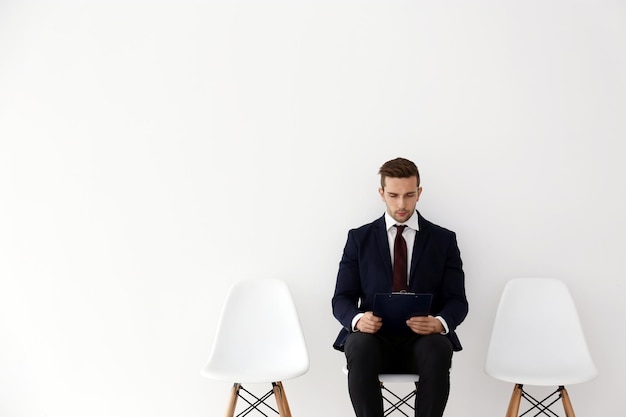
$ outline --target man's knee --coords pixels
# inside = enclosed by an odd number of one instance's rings
[[[378,337],[373,334],[358,332],[354,332],[347,338],[345,345],[345,354],[348,362],[348,366],[364,361],[369,362],[376,362],[380,361],[382,353],[381,343]]]
[[[359,332],[355,332],[350,334],[345,343],[345,350],[346,356],[358,355],[363,354],[374,354],[380,350],[378,338],[373,334]]]
[[[453,352],[452,344],[446,336],[442,335],[430,335],[422,338],[421,339],[418,345],[418,356],[420,359],[420,368],[424,368],[426,366],[432,369],[433,367],[440,370],[446,369],[450,370]]]

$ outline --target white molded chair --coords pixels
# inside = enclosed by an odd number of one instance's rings
[[[417,394],[417,386],[419,379],[419,375],[415,374],[409,374],[403,373],[399,374],[378,374],[384,406],[384,416],[388,416],[397,411],[407,417],[412,416],[415,408],[410,402]],[[397,394],[387,386],[385,386],[385,383],[393,384],[398,383],[411,383],[415,386],[406,394],[401,396]],[[345,364],[342,369],[344,374],[348,375],[348,370]]]
[[[568,289],[562,281],[550,278],[518,278],[508,282],[503,291],[497,311],[486,358],[485,370],[487,374],[497,379],[515,384],[507,412],[506,417],[518,417],[521,398],[527,400],[532,406],[527,412],[536,408],[539,413],[556,416],[549,407],[560,399],[567,417],[575,416],[565,385],[581,383],[593,379],[598,373],[587,346],[575,305]],[[540,400],[534,398],[524,390],[524,385],[539,386],[554,386],[559,387],[549,396]]]
[[[282,417],[291,417],[291,413],[282,382],[305,374],[309,368],[309,357],[296,308],[288,287],[283,281],[275,279],[254,279],[237,282],[229,290],[219,321],[216,338],[207,363],[200,373],[207,378],[233,383],[226,416],[233,417],[236,409],[238,398],[242,398],[249,406],[238,415],[243,416],[255,410],[266,416],[261,410],[272,411]],[[272,389],[258,398],[242,385],[258,383],[271,383]],[[274,394],[278,410],[268,405],[265,401]]]

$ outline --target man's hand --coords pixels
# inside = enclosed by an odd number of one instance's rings
[[[425,335],[441,333],[445,330],[440,320],[432,316],[421,316],[419,317],[413,317],[407,320],[407,324],[413,332],[421,335]]]
[[[372,334],[377,332],[382,326],[382,319],[376,316],[370,311],[369,311],[364,313],[364,315],[356,322],[355,328],[359,331],[365,333],[370,333]]]

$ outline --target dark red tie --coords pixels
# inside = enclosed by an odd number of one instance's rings
[[[403,225],[394,225],[397,229],[394,246],[393,280],[393,292],[399,292],[407,289],[407,247],[406,242],[402,235],[403,231],[407,226]]]

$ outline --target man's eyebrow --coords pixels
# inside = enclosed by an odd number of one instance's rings
[[[414,195],[417,193],[414,191],[410,191],[412,192],[408,192],[403,195]],[[399,195],[402,193],[390,192],[386,192],[390,195]]]

